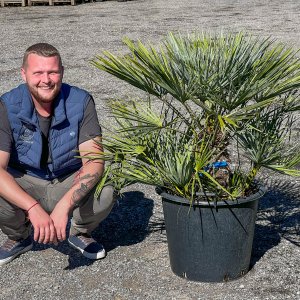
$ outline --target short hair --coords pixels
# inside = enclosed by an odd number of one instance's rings
[[[28,57],[31,54],[35,54],[44,57],[53,57],[57,56],[59,58],[60,66],[62,66],[62,62],[60,54],[58,50],[53,46],[47,43],[38,43],[31,46],[26,50],[24,54],[23,59],[22,67],[25,67],[27,63]]]

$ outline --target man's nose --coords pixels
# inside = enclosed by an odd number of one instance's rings
[[[50,77],[48,73],[43,73],[42,77],[42,81],[46,83],[49,83],[50,81]]]

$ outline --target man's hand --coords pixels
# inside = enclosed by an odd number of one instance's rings
[[[0,150],[0,196],[7,200],[10,203],[28,212],[28,216],[34,228],[34,240],[40,243],[57,243],[57,239],[56,235],[55,228],[53,221],[49,215],[39,204],[35,206],[36,200],[29,195],[26,191],[21,188],[13,177],[7,172],[7,168],[10,157],[10,153]]]
[[[61,201],[59,201],[56,205],[50,216],[53,222],[55,228],[57,240],[62,241],[66,239],[66,227],[68,222],[69,212],[71,208],[69,204],[65,202]]]
[[[45,244],[52,243],[57,244],[57,237],[55,228],[53,220],[51,218],[45,210],[39,205],[36,205],[30,209],[28,213],[28,216],[34,228],[34,239],[36,242]]]

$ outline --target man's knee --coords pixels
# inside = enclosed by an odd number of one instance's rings
[[[1,198],[0,199],[0,227],[1,231],[11,239],[17,240],[21,238],[27,238],[30,233],[30,224],[26,217],[25,212],[21,209],[17,207],[10,204]]]
[[[95,190],[90,193],[90,194],[83,202],[79,207],[75,208],[73,212],[73,215],[77,213],[78,212],[81,217],[85,217],[90,216],[90,217],[99,215],[103,214],[106,215],[109,213],[113,206],[116,200],[116,195],[113,187],[111,186],[105,186],[102,190],[99,196],[96,197],[95,192]]]
[[[109,185],[104,187],[103,188],[97,200],[99,203],[100,208],[103,210],[111,209],[116,201],[116,199],[117,197],[113,186]]]
[[[94,193],[89,197],[88,201],[81,206],[74,209],[73,213],[72,224],[70,234],[76,234],[76,232],[90,232],[95,229],[98,225],[100,223],[108,216],[112,209],[117,198],[117,196],[112,186],[105,186],[98,197],[94,197]]]
[[[9,203],[2,198],[0,198],[0,224],[9,224],[21,220],[22,223],[23,221],[24,219],[25,221],[25,212],[19,208]]]

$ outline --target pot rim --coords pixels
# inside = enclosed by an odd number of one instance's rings
[[[211,206],[216,207],[233,206],[257,200],[263,196],[266,193],[267,189],[263,186],[258,186],[259,190],[255,193],[249,196],[235,199],[233,200],[211,201],[193,201],[192,203],[187,199],[179,196],[173,195],[168,193],[164,190],[159,191],[159,189],[156,189],[156,191],[162,198],[163,199],[170,200],[173,202],[179,203],[185,205],[193,206],[195,205],[211,207]]]

